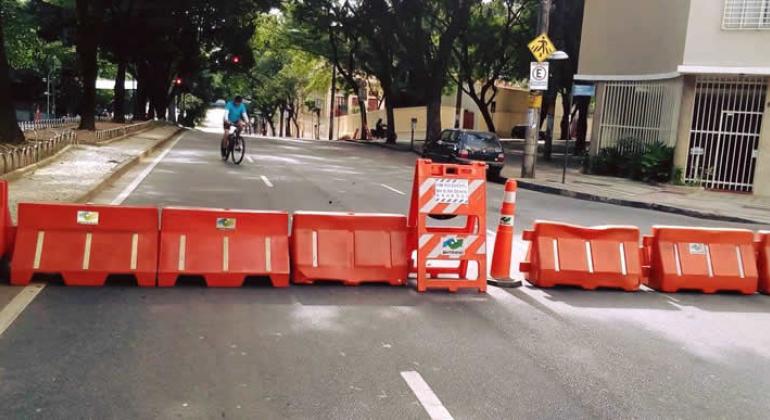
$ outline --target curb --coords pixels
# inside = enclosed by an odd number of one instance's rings
[[[93,198],[109,185],[127,172],[141,161],[141,159],[151,154],[164,146],[177,136],[181,132],[186,130],[182,128],[178,127],[175,131],[165,138],[161,139],[143,152],[127,160],[120,164],[109,174],[104,177],[94,186],[75,200],[74,203],[83,203],[87,202]]]
[[[689,209],[662,204],[631,200],[614,198],[587,193],[568,190],[561,188],[538,184],[516,178],[511,178],[516,180],[519,187],[529,190],[568,197],[588,201],[592,201],[629,207],[654,210],[669,213],[699,218],[704,218],[718,221],[759,224],[766,224],[768,222],[745,218],[725,215],[703,211]]]
[[[89,143],[83,143],[87,145],[100,146],[105,146],[132,136],[140,134],[155,128],[162,127],[163,125],[148,124],[148,127],[113,138],[103,140],[99,142]]]

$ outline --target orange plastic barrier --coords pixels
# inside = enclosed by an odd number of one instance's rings
[[[15,236],[15,228],[12,223],[10,215],[10,209],[8,203],[8,185],[6,180],[0,180],[0,212],[3,214],[0,214],[0,258],[10,256],[12,253]]]
[[[407,284],[408,266],[406,247],[407,232],[406,217],[402,215],[311,212],[297,212],[293,215],[291,244],[292,264],[292,281],[298,284],[311,284],[317,281],[341,281],[346,285],[356,285],[366,282],[385,282],[395,286]]]
[[[747,295],[757,292],[758,280],[757,264],[754,245],[754,235],[752,231],[740,229],[718,229],[656,226],[652,230],[652,235],[644,238],[645,251],[649,259],[650,275],[647,284],[651,288],[665,292],[675,292],[683,289],[690,290],[699,290],[705,293],[714,293],[718,291],[737,291]]]
[[[288,212],[279,212],[212,209],[173,208],[163,208],[161,214],[160,256],[158,270],[158,287],[174,286],[179,275],[203,276],[208,287],[241,287],[247,276],[269,276],[273,287],[289,287],[289,277]]]
[[[601,287],[622,289],[626,291],[637,291],[642,281],[642,270],[639,245],[640,235],[638,228],[627,226],[585,227],[553,222],[536,221],[532,230],[523,232],[523,239],[531,241],[527,261],[520,263],[520,271],[524,273],[529,282],[539,287],[551,287],[559,285],[572,285],[591,290]]]
[[[765,294],[770,294],[770,231],[759,231],[758,254],[758,259],[759,277],[758,290]]]
[[[65,284],[71,286],[103,286],[108,275],[134,275],[139,286],[148,287],[155,286],[158,249],[158,209],[149,207],[65,204],[43,204],[21,203],[18,208],[18,227],[11,267],[11,285],[27,285],[35,273],[61,274]]]
[[[475,289],[485,293],[487,282],[486,234],[486,167],[484,163],[476,162],[470,165],[436,164],[426,159],[418,159],[416,163],[408,225],[410,230],[409,255],[416,251],[417,288],[420,293],[430,289],[448,289],[451,293],[463,288]],[[429,225],[428,219],[449,219],[457,216],[466,216],[465,226]],[[477,270],[476,279],[469,278],[469,263],[474,263]],[[456,266],[450,265],[449,262],[456,262]]]

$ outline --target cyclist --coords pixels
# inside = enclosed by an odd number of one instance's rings
[[[241,96],[237,95],[232,101],[228,101],[225,108],[224,122],[224,134],[221,147],[226,148],[228,139],[228,132],[231,124],[235,124],[240,128],[248,124],[249,118],[246,107]]]

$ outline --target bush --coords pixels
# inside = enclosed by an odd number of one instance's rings
[[[670,181],[672,175],[673,155],[674,149],[659,141],[646,144],[636,139],[626,138],[618,141],[615,146],[601,149],[596,156],[587,156],[584,165],[584,170],[592,174],[622,177],[653,183]]]
[[[641,180],[651,183],[664,182],[669,182],[672,176],[674,149],[661,142],[656,142],[647,145],[641,159]]]
[[[205,118],[207,110],[207,106],[205,102],[199,98],[191,94],[185,94],[182,106],[185,111],[185,115],[180,121],[182,125],[189,127],[193,127],[201,122]]]

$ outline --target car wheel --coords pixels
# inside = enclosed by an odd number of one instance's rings
[[[501,175],[502,168],[492,168],[488,169],[487,174],[488,180],[494,181],[500,179]]]

